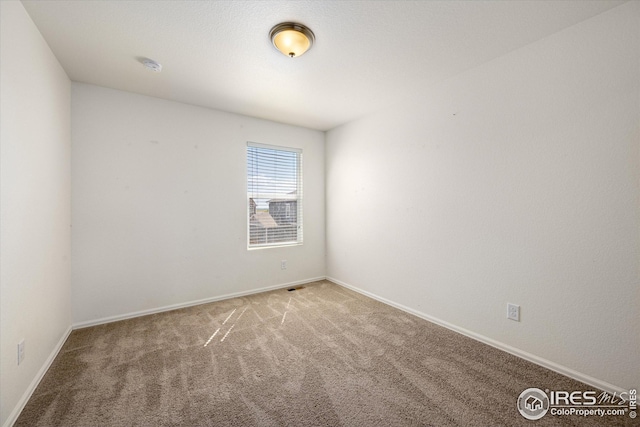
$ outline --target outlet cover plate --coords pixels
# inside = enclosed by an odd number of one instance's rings
[[[23,338],[18,344],[18,348],[17,346],[18,352],[18,359],[17,361],[19,366],[24,360],[25,356],[25,341]]]
[[[515,304],[508,303],[507,306],[508,306],[507,311],[507,318],[511,320],[518,321],[519,323],[520,319],[520,306]]]

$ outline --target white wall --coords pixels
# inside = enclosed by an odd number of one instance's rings
[[[0,297],[1,387],[0,426],[10,422],[24,403],[43,369],[69,331],[71,324],[70,261],[70,81],[19,1],[1,1],[0,6],[0,203]],[[25,361],[17,366],[17,343],[25,338]]]
[[[640,386],[640,343],[639,230],[640,18],[640,2],[631,2],[452,78],[402,104],[328,132],[326,156],[327,216],[327,276],[480,335],[618,387]],[[521,304],[521,323],[506,320],[506,302]]]
[[[271,286],[325,276],[324,189],[324,133],[85,84],[72,83],[72,279],[74,323],[80,323]],[[304,245],[247,251],[246,194],[246,141],[302,148],[304,163]],[[288,270],[280,270],[280,260],[288,260]]]

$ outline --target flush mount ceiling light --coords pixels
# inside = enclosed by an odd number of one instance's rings
[[[274,46],[285,55],[292,58],[300,56],[310,49],[315,39],[313,32],[308,28],[301,24],[290,22],[286,22],[277,25],[272,28],[270,32],[270,38]]]

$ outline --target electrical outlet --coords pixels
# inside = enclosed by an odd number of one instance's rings
[[[507,306],[507,318],[511,320],[518,321],[519,323],[520,319],[520,306],[515,304],[508,303]]]
[[[19,366],[24,360],[25,356],[25,341],[23,338],[18,344],[18,359],[17,361]]]
[[[287,262],[286,260],[282,260],[281,263],[281,270],[286,270],[287,268]]]

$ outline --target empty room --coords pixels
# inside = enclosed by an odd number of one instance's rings
[[[639,426],[637,393],[640,377],[640,1],[317,1],[1,0],[0,9],[0,426]]]

